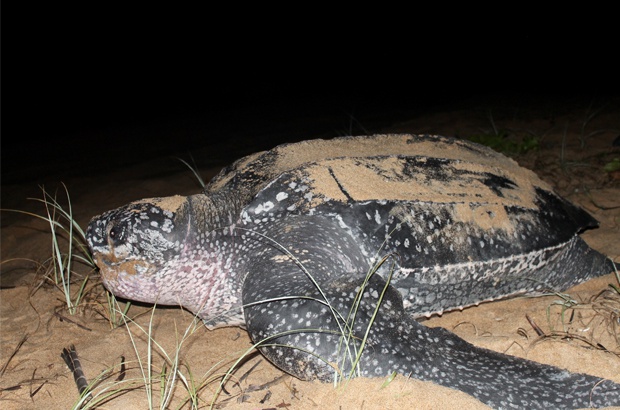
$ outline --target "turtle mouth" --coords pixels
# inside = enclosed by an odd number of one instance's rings
[[[127,260],[119,261],[113,254],[97,253],[94,256],[95,262],[99,269],[103,283],[107,289],[117,296],[128,298],[132,298],[134,292],[129,289],[135,288],[135,283],[139,283],[145,278],[152,274],[156,269],[150,264],[143,260]]]
[[[153,273],[156,269],[151,264],[142,260],[116,261],[114,257],[108,254],[98,253],[94,256],[95,262],[99,269],[103,283],[108,290],[118,297],[130,299],[135,299],[140,293],[140,288],[139,284],[144,282],[141,278],[147,277]]]
[[[132,260],[118,261],[112,254],[106,255],[99,253],[95,255],[95,262],[104,277],[113,278],[115,279],[121,273],[132,276],[139,275],[148,275],[153,270],[153,266],[149,263],[143,260]]]

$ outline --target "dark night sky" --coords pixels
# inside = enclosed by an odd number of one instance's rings
[[[298,16],[265,20],[249,12],[247,18],[234,14],[188,10],[66,9],[50,8],[4,12],[3,46],[8,45],[8,68],[3,79],[6,90],[2,143],[3,183],[30,178],[41,170],[32,164],[50,163],[49,172],[61,168],[59,157],[86,169],[109,166],[129,161],[127,151],[133,151],[133,161],[174,151],[185,151],[222,139],[255,132],[264,133],[296,119],[311,121],[319,132],[324,131],[316,118],[341,118],[346,125],[351,114],[364,124],[378,117],[436,109],[480,95],[562,95],[612,93],[607,77],[617,81],[617,64],[608,58],[615,41],[597,31],[588,33],[557,30],[527,20],[516,27],[460,27],[427,23],[425,28],[414,22],[391,22],[366,20],[312,19],[297,21]],[[328,121],[323,127],[335,127]]]

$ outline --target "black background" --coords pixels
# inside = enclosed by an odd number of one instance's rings
[[[283,142],[319,136],[359,134],[398,119],[470,104],[472,100],[506,98],[534,101],[542,99],[602,98],[618,93],[618,36],[614,27],[603,23],[604,10],[594,10],[595,18],[579,13],[569,17],[557,11],[541,15],[539,10],[524,10],[518,15],[487,9],[480,11],[448,9],[431,12],[408,8],[335,11],[298,3],[298,10],[276,7],[272,10],[234,4],[229,9],[140,6],[102,4],[85,6],[22,5],[20,9],[2,8],[3,85],[2,136],[2,183],[31,182],[54,176],[99,172],[156,157],[186,153],[208,145],[216,148],[206,164],[225,164],[236,157]]]

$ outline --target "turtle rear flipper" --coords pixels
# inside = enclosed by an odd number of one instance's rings
[[[279,368],[301,379],[330,381],[337,377],[385,377],[395,372],[411,377],[436,383],[466,392],[493,408],[506,408],[517,402],[525,408],[572,408],[620,405],[620,385],[593,376],[571,373],[565,370],[476,347],[443,328],[428,328],[415,321],[404,311],[401,294],[376,273],[367,278],[361,266],[352,270],[352,259],[343,259],[336,256],[338,249],[349,248],[349,241],[325,243],[331,237],[328,224],[314,218],[311,227],[300,221],[272,233],[272,238],[264,239],[264,247],[255,255],[244,284],[243,299],[247,329],[254,342],[261,342],[260,351]],[[282,248],[288,237],[296,238],[297,229],[318,235],[318,242],[327,246],[313,248],[310,243],[291,242],[297,245],[285,252]],[[363,287],[361,300],[356,298]]]

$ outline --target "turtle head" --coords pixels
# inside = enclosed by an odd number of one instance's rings
[[[165,273],[167,264],[181,253],[188,236],[190,221],[188,215],[188,197],[174,196],[173,197],[144,199],[107,212],[92,219],[86,233],[86,238],[96,264],[100,269],[105,286],[116,296],[151,303],[166,303],[166,289],[162,289],[164,283],[159,276]]]
[[[229,209],[231,202],[219,202],[211,196],[198,194],[186,197],[178,196],[140,200],[93,218],[87,229],[86,238],[96,264],[100,269],[104,285],[116,296],[132,300],[163,305],[181,305],[198,315],[211,327],[237,324],[241,323],[240,292],[230,268],[231,244],[222,234],[222,224],[227,222],[228,232],[232,232],[232,214]]]

